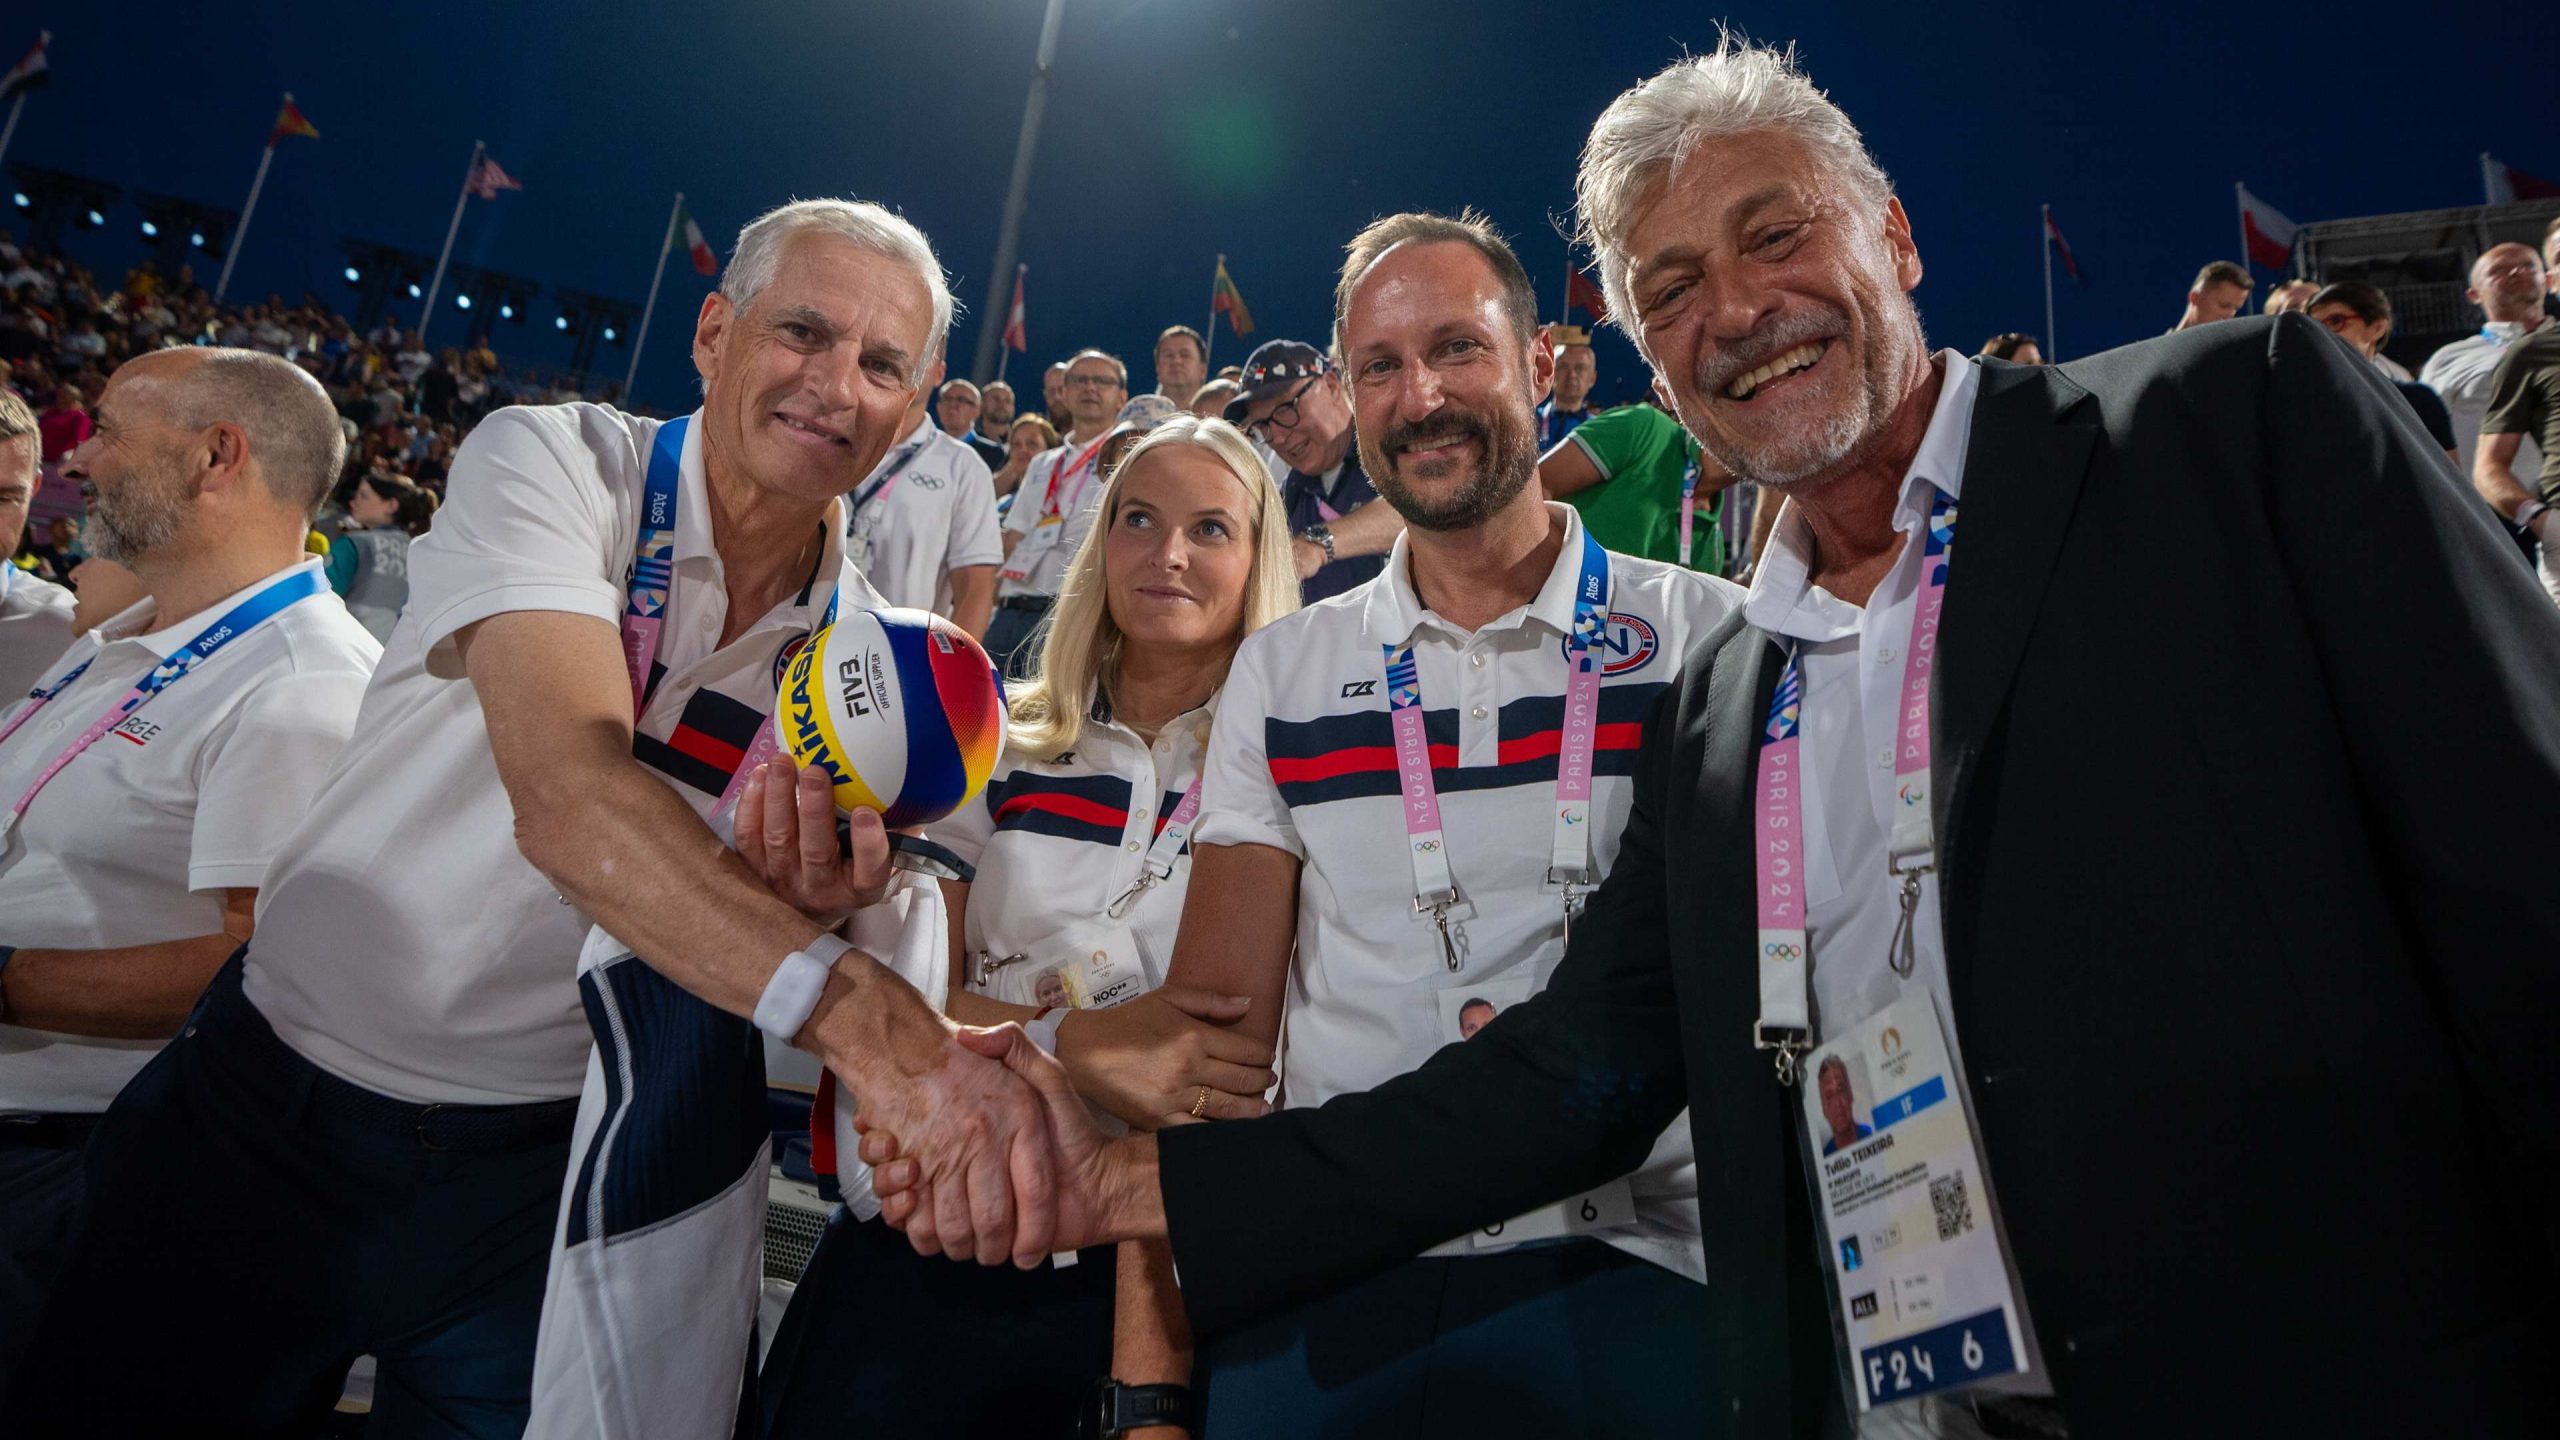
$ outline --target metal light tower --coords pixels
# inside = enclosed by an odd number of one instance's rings
[[[1035,65],[1009,186],[1002,213],[998,242],[990,273],[988,299],[981,316],[979,340],[972,369],[973,378],[983,385],[995,370],[1017,260],[1020,225],[1027,206],[1027,192],[1036,151],[1065,0],[1048,0]]]

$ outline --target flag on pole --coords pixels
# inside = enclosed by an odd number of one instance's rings
[[[319,138],[320,134],[289,96],[284,99],[267,144],[271,148],[285,138],[296,137]]]
[[[1002,343],[1013,352],[1028,352],[1024,281],[1028,265],[1020,265],[1018,269],[1007,320],[1002,336]]]
[[[2250,193],[2243,184],[2238,187],[2240,211],[2249,260],[2264,268],[2281,271],[2288,266],[2299,226],[2261,199]]]
[[[682,235],[687,246],[693,266],[699,274],[708,277],[718,274],[718,258],[695,218],[679,200],[679,217]]]
[[[1212,314],[1226,314],[1232,331],[1238,338],[1251,334],[1254,328],[1253,319],[1225,266],[1222,255],[1217,262],[1213,284]]]
[[[466,189],[474,196],[484,199],[494,199],[501,190],[521,190],[521,183],[506,173],[494,158],[483,154],[466,179]]]
[[[2519,201],[2560,198],[2560,184],[2515,169],[2485,152],[2481,157],[2487,204],[2507,204]]]
[[[0,78],[0,101],[10,100],[27,91],[42,87],[51,81],[47,53],[50,37],[50,31],[41,31],[37,40],[14,67]]]
[[[1579,268],[1569,264],[1567,310],[1582,309],[1597,322],[1605,323],[1610,317],[1603,290]]]
[[[2043,221],[2046,238],[2057,254],[2066,273],[2074,282],[2082,279],[2071,248],[2050,213],[2048,206],[2044,212]]]

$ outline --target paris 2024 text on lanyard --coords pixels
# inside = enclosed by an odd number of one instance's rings
[[[1595,648],[1608,615],[1609,570],[1607,553],[1585,529],[1571,627],[1565,642],[1567,677],[1547,880],[1562,886],[1567,933],[1578,896],[1597,882],[1590,818],[1601,665]],[[1411,640],[1382,648],[1388,705],[1415,893],[1415,913],[1430,915],[1447,972],[1461,970],[1460,953],[1449,930],[1448,911],[1461,897],[1452,872],[1430,760],[1418,668]],[[1634,1219],[1633,1189],[1623,1176],[1597,1189],[1481,1229],[1470,1237],[1476,1248],[1492,1248],[1585,1233],[1628,1223]]]
[[[2027,1368],[2022,1313],[1995,1220],[1978,1143],[1942,1018],[1924,986],[1814,1044],[1804,886],[1804,772],[1799,731],[1804,687],[1799,655],[1791,648],[1772,701],[1759,755],[1756,812],[1759,1016],[1752,1043],[1773,1053],[1781,1085],[1812,1075],[1799,1090],[1800,1126],[1814,1207],[1822,1219],[1847,1393],[1860,1413],[2016,1374]],[[1886,959],[1902,980],[1914,975],[1921,880],[1936,861],[1931,794],[1931,696],[1957,510],[1954,497],[1933,487],[1896,722],[1895,796],[1887,864],[1898,890],[1899,915]]]

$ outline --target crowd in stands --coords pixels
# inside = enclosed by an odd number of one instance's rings
[[[484,339],[429,351],[417,335],[386,320],[364,328],[307,292],[294,304],[277,295],[244,304],[218,304],[188,266],[167,274],[147,259],[110,286],[76,260],[23,245],[10,231],[0,229],[0,377],[38,412],[44,480],[14,561],[44,578],[64,581],[85,553],[79,542],[81,497],[58,477],[60,464],[95,428],[92,408],[108,377],[128,358],[175,345],[231,346],[282,356],[322,383],[349,439],[345,467],[324,516],[323,535],[359,528],[346,519],[358,483],[371,477],[416,487],[440,499],[457,445],[484,415],[505,405],[586,398],[571,384],[504,367]],[[618,384],[597,392],[609,402],[618,398]]]

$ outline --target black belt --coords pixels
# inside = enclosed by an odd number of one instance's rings
[[[1055,605],[1055,596],[1017,595],[1000,600],[998,608],[1029,611],[1045,613]]]
[[[65,1114],[13,1111],[0,1113],[0,1144],[55,1151],[77,1150],[85,1147],[89,1137],[103,1119],[103,1114]]]

